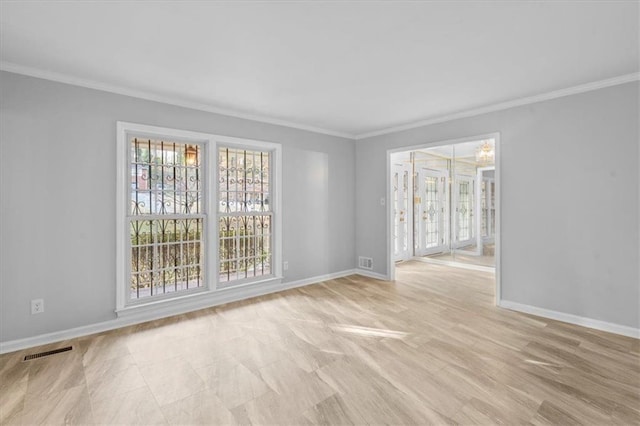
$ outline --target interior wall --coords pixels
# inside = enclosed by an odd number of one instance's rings
[[[386,150],[501,131],[502,231],[502,299],[639,328],[639,210],[638,87],[636,82],[483,115],[360,140],[353,141],[275,125],[235,118],[1,72],[0,88],[0,341],[7,341],[109,320],[115,318],[115,122],[119,120],[277,142],[283,144],[283,259],[289,261],[286,282],[354,268],[356,255],[374,257],[374,272],[386,275],[386,208],[379,201],[386,196]],[[30,316],[30,299],[44,297],[45,314]]]
[[[282,143],[283,169],[283,259],[290,264],[284,275],[285,282],[353,269],[355,264],[355,202],[354,141],[291,128],[220,115],[3,72],[0,77],[0,341],[8,341],[115,319],[115,274],[116,120]],[[45,313],[30,315],[30,299],[44,298]]]
[[[639,240],[639,184],[638,81],[580,94],[457,120],[358,140],[356,146],[356,255],[373,258],[374,273],[387,275],[386,207],[379,202],[386,197],[386,166],[387,150],[500,132],[501,180],[501,272],[502,296],[505,300],[636,328],[640,327]]]

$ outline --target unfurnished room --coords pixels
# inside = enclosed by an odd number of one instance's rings
[[[43,425],[640,425],[640,1],[106,1],[0,1],[0,425]]]

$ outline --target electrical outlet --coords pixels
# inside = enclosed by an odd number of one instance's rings
[[[286,270],[284,271],[288,270],[289,266],[289,265],[288,261],[284,261],[283,264],[283,270]]]
[[[381,206],[385,206],[386,202],[386,201],[385,197],[381,197],[380,200],[380,204]]]
[[[44,300],[42,299],[33,299],[35,300],[31,300],[31,314],[36,314],[43,313],[44,311]]]

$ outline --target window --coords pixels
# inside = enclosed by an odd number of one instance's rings
[[[277,144],[127,123],[118,123],[118,254],[117,312],[192,295],[215,293],[219,289],[241,284],[256,284],[279,277],[281,231],[277,172],[281,147]]]
[[[271,153],[267,151],[258,151],[223,146],[218,148],[218,167],[219,267],[219,282],[230,282],[271,275],[272,271],[272,234],[273,212],[269,201],[271,180]]]
[[[129,139],[130,151],[131,188],[129,200],[130,208],[128,214],[130,249],[130,278],[129,297],[131,301],[169,293],[201,288],[204,284],[203,263],[204,212],[201,204],[203,187],[201,164],[202,150],[198,144],[181,142],[174,139],[154,139],[132,135]]]

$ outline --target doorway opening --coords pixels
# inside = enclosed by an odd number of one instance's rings
[[[439,142],[397,150],[388,151],[389,184],[388,233],[388,247],[390,279],[394,279],[396,262],[415,260],[496,273],[496,298],[499,299],[499,172],[499,133],[456,140]]]

